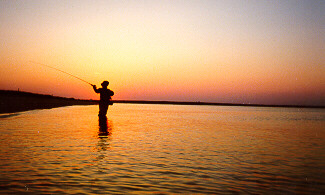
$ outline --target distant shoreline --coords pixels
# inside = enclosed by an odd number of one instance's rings
[[[31,110],[38,109],[48,109],[58,107],[76,105],[91,105],[98,104],[98,100],[84,100],[72,98],[68,98],[49,95],[39,94],[34,93],[17,91],[5,90],[0,90],[0,114],[7,113],[11,113]],[[135,100],[113,100],[114,103],[140,104],[159,104],[182,105],[198,105],[221,106],[240,106],[263,107],[280,107],[303,108],[325,108],[325,106],[311,106],[289,105],[273,105],[251,104],[243,104],[221,103],[197,102],[166,101],[157,101]]]
[[[314,106],[294,105],[274,105],[254,104],[243,104],[225,103],[221,103],[201,102],[192,102],[172,101],[156,101],[138,100],[115,100],[112,102],[116,103],[120,103],[139,104],[161,104],[180,105],[199,105],[218,106],[236,106],[255,107],[280,107],[299,108],[317,108],[324,109],[325,107],[325,106]]]

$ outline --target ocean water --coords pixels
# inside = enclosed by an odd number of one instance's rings
[[[116,104],[109,108],[108,119],[98,119],[98,106],[73,106],[0,115],[0,194],[14,193],[25,194],[157,194],[195,193],[209,194],[325,194],[325,110],[321,109],[208,106],[164,105],[120,104]]]

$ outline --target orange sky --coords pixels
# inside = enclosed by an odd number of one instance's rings
[[[40,1],[0,1],[0,41],[2,46],[0,50],[0,89],[20,90],[69,97],[99,99],[89,85],[62,73],[30,62],[34,61],[52,66],[75,75],[91,83],[98,85],[104,80],[110,80],[110,87],[115,93],[114,99],[150,100],[196,101],[242,103],[325,105],[325,57],[324,49],[325,3],[320,1],[191,1]]]

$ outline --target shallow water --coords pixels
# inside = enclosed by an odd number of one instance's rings
[[[256,193],[260,194],[283,193],[321,194],[325,192],[325,114],[324,109],[270,108],[214,106],[152,105],[129,104],[116,104],[109,108],[108,120],[99,120],[97,114],[98,106],[74,106],[43,110],[36,110],[0,116],[0,193],[62,194],[91,193],[95,194],[166,193],[221,193]]]

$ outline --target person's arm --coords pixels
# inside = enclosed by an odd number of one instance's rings
[[[99,93],[99,91],[96,86],[97,85],[92,85],[95,92],[98,93]]]

